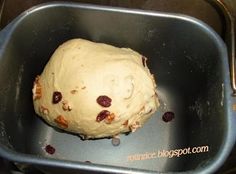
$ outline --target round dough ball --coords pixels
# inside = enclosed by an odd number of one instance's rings
[[[70,132],[78,133],[85,139],[94,138],[111,137],[118,134],[131,131],[133,132],[144,124],[149,117],[156,111],[159,105],[156,93],[156,86],[155,81],[146,64],[146,58],[138,53],[128,48],[119,48],[109,45],[101,43],[96,43],[82,39],[73,39],[64,43],[60,46],[56,50],[45,67],[41,75],[36,77],[33,89],[33,98],[34,108],[37,114],[41,116],[47,123]]]

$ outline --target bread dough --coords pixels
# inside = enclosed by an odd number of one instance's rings
[[[72,39],[59,46],[53,54],[40,76],[37,76],[34,82],[33,93],[33,98],[34,108],[37,114],[41,116],[47,123],[70,132],[78,133],[82,137],[87,139],[94,138],[111,137],[121,133],[132,131],[133,132],[144,124],[149,117],[156,111],[159,105],[156,93],[156,86],[155,81],[146,64],[146,58],[133,50],[128,48],[119,48],[106,44],[93,42],[82,39]]]

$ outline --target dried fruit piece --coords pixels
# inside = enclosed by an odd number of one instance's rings
[[[96,101],[97,101],[98,104],[104,107],[108,107],[111,106],[112,99],[105,95],[102,95],[98,97]]]
[[[56,104],[60,102],[62,98],[62,96],[61,92],[57,91],[55,91],[54,93],[53,91],[52,102],[54,104]]]
[[[32,90],[33,94],[33,100],[36,100],[41,98],[42,96],[42,90],[41,92],[42,88],[39,82],[39,80],[40,76],[38,76],[40,75],[36,76],[34,83],[34,86]]]
[[[53,146],[49,145],[48,144],[45,148],[45,151],[50,154],[51,154],[51,155],[55,153],[55,148]]]
[[[108,116],[110,115],[110,112],[107,110],[103,110],[97,115],[96,120],[98,122],[99,122],[103,120]]]
[[[116,114],[112,113],[105,118],[105,122],[108,124],[112,124],[110,123],[115,119],[115,115]]]
[[[62,109],[65,111],[71,111],[72,109],[70,105],[69,106],[68,101],[64,100],[62,103]]]
[[[126,128],[128,126],[128,122],[130,121],[126,120],[122,125],[124,125]]]
[[[54,118],[54,122],[58,124],[58,126],[61,126],[59,127],[66,129],[64,128],[68,128],[68,121],[61,115],[59,115],[55,120]]]
[[[167,111],[169,112],[165,112],[162,117],[162,118],[164,122],[168,122],[172,120],[173,118],[174,120],[175,114],[173,112]]]
[[[69,91],[72,93],[70,94],[75,94],[77,91],[78,93],[78,91],[74,89],[74,90]]]
[[[45,115],[48,115],[49,113],[49,109],[48,109],[45,107],[41,105],[39,108],[39,112]]]

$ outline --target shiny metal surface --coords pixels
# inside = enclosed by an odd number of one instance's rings
[[[235,64],[235,19],[233,15],[233,12],[229,10],[229,9],[226,4],[223,1],[219,0],[215,0],[217,1],[212,1],[219,7],[223,13],[225,18],[226,18],[226,33],[225,38],[229,54],[230,69],[231,81],[232,86],[233,90],[233,95],[236,95],[236,87]]]
[[[65,173],[77,173],[76,169],[84,170],[128,173],[140,169],[166,172],[175,171],[207,173],[215,171],[223,162],[229,153],[235,138],[232,131],[231,92],[227,59],[226,49],[220,38],[216,36],[214,32],[198,20],[181,15],[157,13],[122,9],[109,9],[101,7],[72,4],[58,4],[48,5],[28,11],[16,20],[2,32],[1,63],[0,74],[9,74],[0,78],[1,83],[6,85],[0,87],[2,94],[1,111],[2,127],[7,132],[1,138],[1,142],[7,143],[17,154],[2,148],[0,153],[9,159],[20,162],[62,167]],[[151,120],[143,128],[133,134],[121,136],[121,144],[116,147],[112,146],[111,140],[107,139],[92,141],[82,141],[75,135],[65,133],[52,128],[36,117],[32,108],[31,93],[32,82],[36,74],[40,73],[54,49],[63,41],[74,37],[81,37],[95,41],[104,42],[119,46],[131,47],[149,57],[148,63],[157,79],[159,92],[162,104],[161,108]],[[210,149],[209,153],[194,154],[177,158],[158,158],[147,160],[128,161],[128,156],[133,154],[197,146],[208,145]],[[177,116],[171,123],[165,123],[160,119],[164,111],[173,111]],[[56,149],[56,153],[50,157],[44,150],[45,144],[52,144]],[[39,167],[45,171],[62,171],[62,168]],[[101,164],[119,166],[115,167],[101,166]],[[135,169],[119,168],[121,167],[131,167]],[[91,160],[92,164],[84,163]],[[140,174],[145,171],[139,170]]]

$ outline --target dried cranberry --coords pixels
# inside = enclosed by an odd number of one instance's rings
[[[55,104],[56,104],[61,101],[62,97],[62,96],[61,92],[57,91],[55,91],[54,93],[53,91],[52,103]]]
[[[98,122],[99,122],[103,120],[108,116],[110,115],[110,112],[107,110],[103,110],[97,115],[96,120]]]
[[[104,107],[108,107],[111,106],[112,99],[105,95],[101,95],[103,96],[99,96],[97,99],[97,103],[102,106]]]
[[[48,145],[45,147],[45,151],[50,154],[51,154],[51,155],[55,153],[55,148],[50,145]]]
[[[172,120],[173,118],[174,120],[175,114],[174,113],[169,111],[170,112],[165,112],[162,117],[163,121],[168,122]]]

